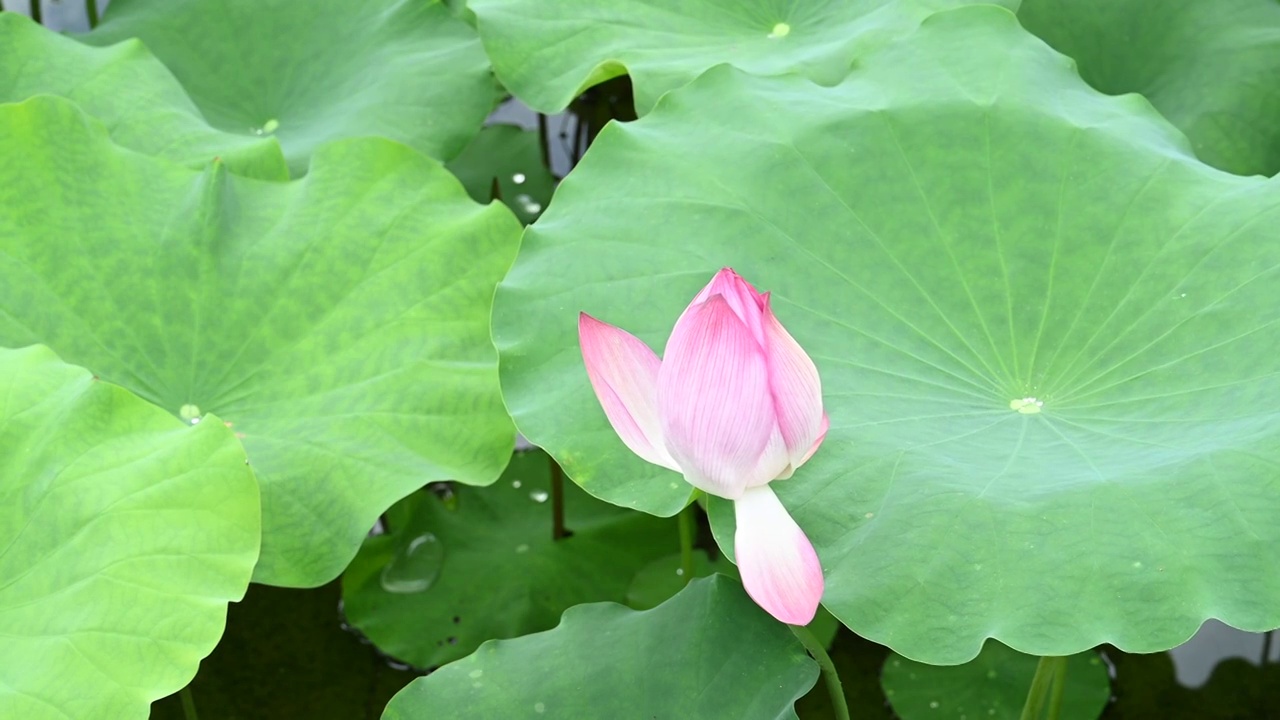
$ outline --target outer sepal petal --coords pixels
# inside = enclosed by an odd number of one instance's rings
[[[657,405],[657,384],[661,362],[655,353],[639,339],[621,329],[593,318],[585,313],[580,313],[578,325],[581,349],[590,382],[610,423],[625,445],[644,460],[677,471],[681,471],[664,446]]]
[[[736,530],[735,535],[735,557],[745,589],[755,602],[777,619],[788,624],[805,625],[812,621],[824,590],[824,580],[821,565],[811,543],[783,506],[769,486],[747,490],[735,503]]]

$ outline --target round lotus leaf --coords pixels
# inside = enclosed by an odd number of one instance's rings
[[[467,7],[476,14],[485,47],[504,86],[529,106],[546,113],[560,112],[584,89],[625,73],[632,78],[637,112],[646,114],[662,94],[683,85],[714,65],[726,62],[757,75],[801,74],[821,84],[832,85],[843,79],[859,55],[915,28],[923,18],[940,9],[963,5],[973,0],[703,0],[559,0],[553,3],[536,0],[470,0]],[[1017,0],[997,0],[1014,8]]]
[[[230,174],[218,163],[199,173],[111,145],[103,129],[65,100],[43,97],[0,108],[0,276],[0,344],[46,343],[65,357],[192,423],[211,412],[230,423],[246,449],[263,492],[263,551],[254,579],[274,584],[312,587],[340,574],[381,512],[414,489],[438,478],[485,485],[496,479],[509,458],[515,434],[501,402],[488,322],[493,288],[515,254],[520,226],[502,205],[478,206],[442,166],[405,146],[378,138],[336,142],[319,151],[305,180],[267,183]]]
[[[454,487],[443,497],[429,491],[415,493],[398,504],[387,516],[391,532],[369,538],[343,576],[344,606],[348,621],[389,655],[427,669],[468,655],[486,640],[519,636],[552,628],[566,609],[579,603],[624,600],[634,575],[650,562],[679,548],[676,523],[603,503],[564,481],[564,519],[570,536],[554,540],[549,458],[541,451],[516,454],[500,481],[487,488]]]
[[[259,552],[259,491],[233,433],[214,417],[193,428],[119,387],[98,380],[85,369],[65,364],[43,346],[15,350],[0,348],[0,578],[0,631],[5,649],[0,655],[0,717],[33,720],[75,718],[147,718],[150,703],[185,686],[222,635],[228,603],[242,599]]]
[[[69,98],[108,127],[113,140],[124,147],[173,160],[197,169],[218,157],[234,172],[264,179],[287,179],[288,173],[280,147],[273,138],[224,132],[211,127],[170,72],[136,39],[107,48],[90,47],[44,28],[18,13],[0,13],[0,103],[17,102],[42,93]]]
[[[306,2],[262,2],[258,0],[113,0],[98,27],[81,40],[103,46],[137,37],[171,70],[212,125],[222,130],[251,137],[273,136],[281,143],[293,174],[304,173],[317,146],[334,139],[378,135],[403,142],[437,159],[448,160],[460,152],[477,132],[496,99],[489,64],[475,31],[439,3],[392,0],[313,0]]]
[[[556,629],[512,639],[488,641],[470,655],[409,684],[389,703],[382,720],[525,718],[750,718],[795,720],[794,703],[814,685],[819,669],[790,631],[754,605],[736,580],[715,575],[695,580],[673,598],[652,610],[636,611],[609,602],[570,607]]]
[[[645,119],[606,128],[524,240],[519,258],[497,292],[494,323],[506,402],[524,436],[553,454],[586,491],[620,505],[671,515],[686,503],[691,489],[678,474],[647,464],[627,450],[605,419],[582,366],[575,325],[580,310],[632,332],[659,352],[682,309],[720,267],[731,266],[771,296],[776,314],[818,365],[831,429],[814,458],[774,489],[815,545],[826,574],[825,606],[853,631],[919,661],[949,665],[972,659],[989,636],[1036,655],[1069,655],[1105,642],[1143,653],[1177,646],[1211,616],[1248,631],[1280,626],[1280,405],[1280,313],[1279,189],[1274,183],[1224,174],[1195,160],[1184,139],[1141,98],[1101,96],[1001,7],[975,6],[933,15],[912,36],[865,57],[847,81],[827,89],[797,77],[761,78],[722,66],[666,97]],[[726,556],[733,557],[731,503],[710,497],[711,525]]]
[[[1074,58],[1084,79],[1096,88],[1110,94],[1139,92],[1189,137],[1200,159],[1232,173],[1273,175],[1280,170],[1280,125],[1274,121],[1280,114],[1280,5],[1273,0],[1216,0],[1212,2],[1153,3],[1142,0],[1023,0],[1018,15],[1025,26],[1058,50]]]
[[[894,654],[885,660],[880,684],[896,715],[903,720],[1020,720],[1040,658],[1020,653],[996,642],[988,642],[976,658],[962,665],[938,666],[918,663]],[[1066,660],[1059,717],[1074,720],[1096,720],[1107,706],[1111,693],[1107,667],[1097,653],[1091,651],[1070,656]]]

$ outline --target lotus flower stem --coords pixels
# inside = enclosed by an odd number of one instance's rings
[[[179,693],[185,720],[198,720],[198,716],[192,694],[189,685],[182,688]]]
[[[554,459],[548,456],[550,467],[550,477],[553,523],[553,540],[559,540],[568,536],[569,534],[565,527],[564,514],[564,481],[562,469]]]
[[[1061,711],[1065,684],[1066,662],[1064,657],[1062,662],[1057,664],[1052,688],[1049,700],[1048,716],[1048,720],[1059,720]]]
[[[823,645],[812,633],[807,627],[798,625],[789,625],[794,635],[799,639],[813,659],[819,664],[830,698],[834,715],[837,720],[849,720],[850,716],[846,698],[843,691],[842,684],[835,666]]]
[[[542,113],[538,113],[538,123],[539,143],[542,163],[550,172],[551,166],[549,139],[549,133],[547,116]]]
[[[1049,720],[1056,720],[1060,714],[1063,693],[1062,688],[1065,678],[1066,658],[1059,656],[1045,656],[1040,658],[1030,687],[1025,705],[1020,716],[1021,720],[1039,720],[1047,700],[1049,707]]]
[[[96,0],[86,0],[86,13],[90,29],[94,28],[98,25],[99,17]]]
[[[679,513],[678,519],[681,550],[681,565],[682,585],[687,585],[693,577],[694,573],[693,548],[695,532],[695,514],[697,510],[697,503],[691,503]]]
[[[1263,634],[1263,641],[1262,652],[1260,660],[1260,666],[1266,666],[1270,661],[1271,651],[1274,633],[1276,631],[1270,631]]]
[[[38,24],[42,24],[42,0],[30,0],[30,17]]]

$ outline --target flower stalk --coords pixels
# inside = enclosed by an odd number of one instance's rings
[[[790,625],[792,632],[800,641],[814,660],[818,663],[831,700],[833,712],[837,720],[850,720],[849,710],[837,669],[826,650],[806,626]]]

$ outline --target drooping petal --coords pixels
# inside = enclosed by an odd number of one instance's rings
[[[655,353],[639,339],[616,327],[580,312],[578,325],[581,351],[591,384],[610,423],[626,446],[646,461],[674,470],[681,470],[664,447],[657,407],[657,383],[661,362]]]
[[[752,285],[730,268],[722,268],[713,278],[695,297],[689,308],[702,303],[716,294],[724,297],[734,312],[750,330],[753,338],[763,347],[765,340],[761,319],[762,297]]]
[[[778,620],[792,625],[806,625],[813,619],[824,590],[824,580],[821,565],[812,544],[787,511],[770,487],[764,486],[747,490],[735,503],[736,530],[735,535],[735,557],[745,589],[755,602]]]
[[[782,325],[769,307],[766,293],[762,322],[766,341],[766,360],[769,372],[769,382],[775,405],[777,420],[788,451],[792,468],[798,468],[812,454],[825,431],[820,377],[812,360]]]
[[[658,376],[658,407],[664,445],[691,484],[709,493],[731,499],[739,497],[745,488],[773,479],[789,463],[785,444],[771,441],[777,430],[764,353],[723,296],[713,295],[684,314],[673,329]]]

